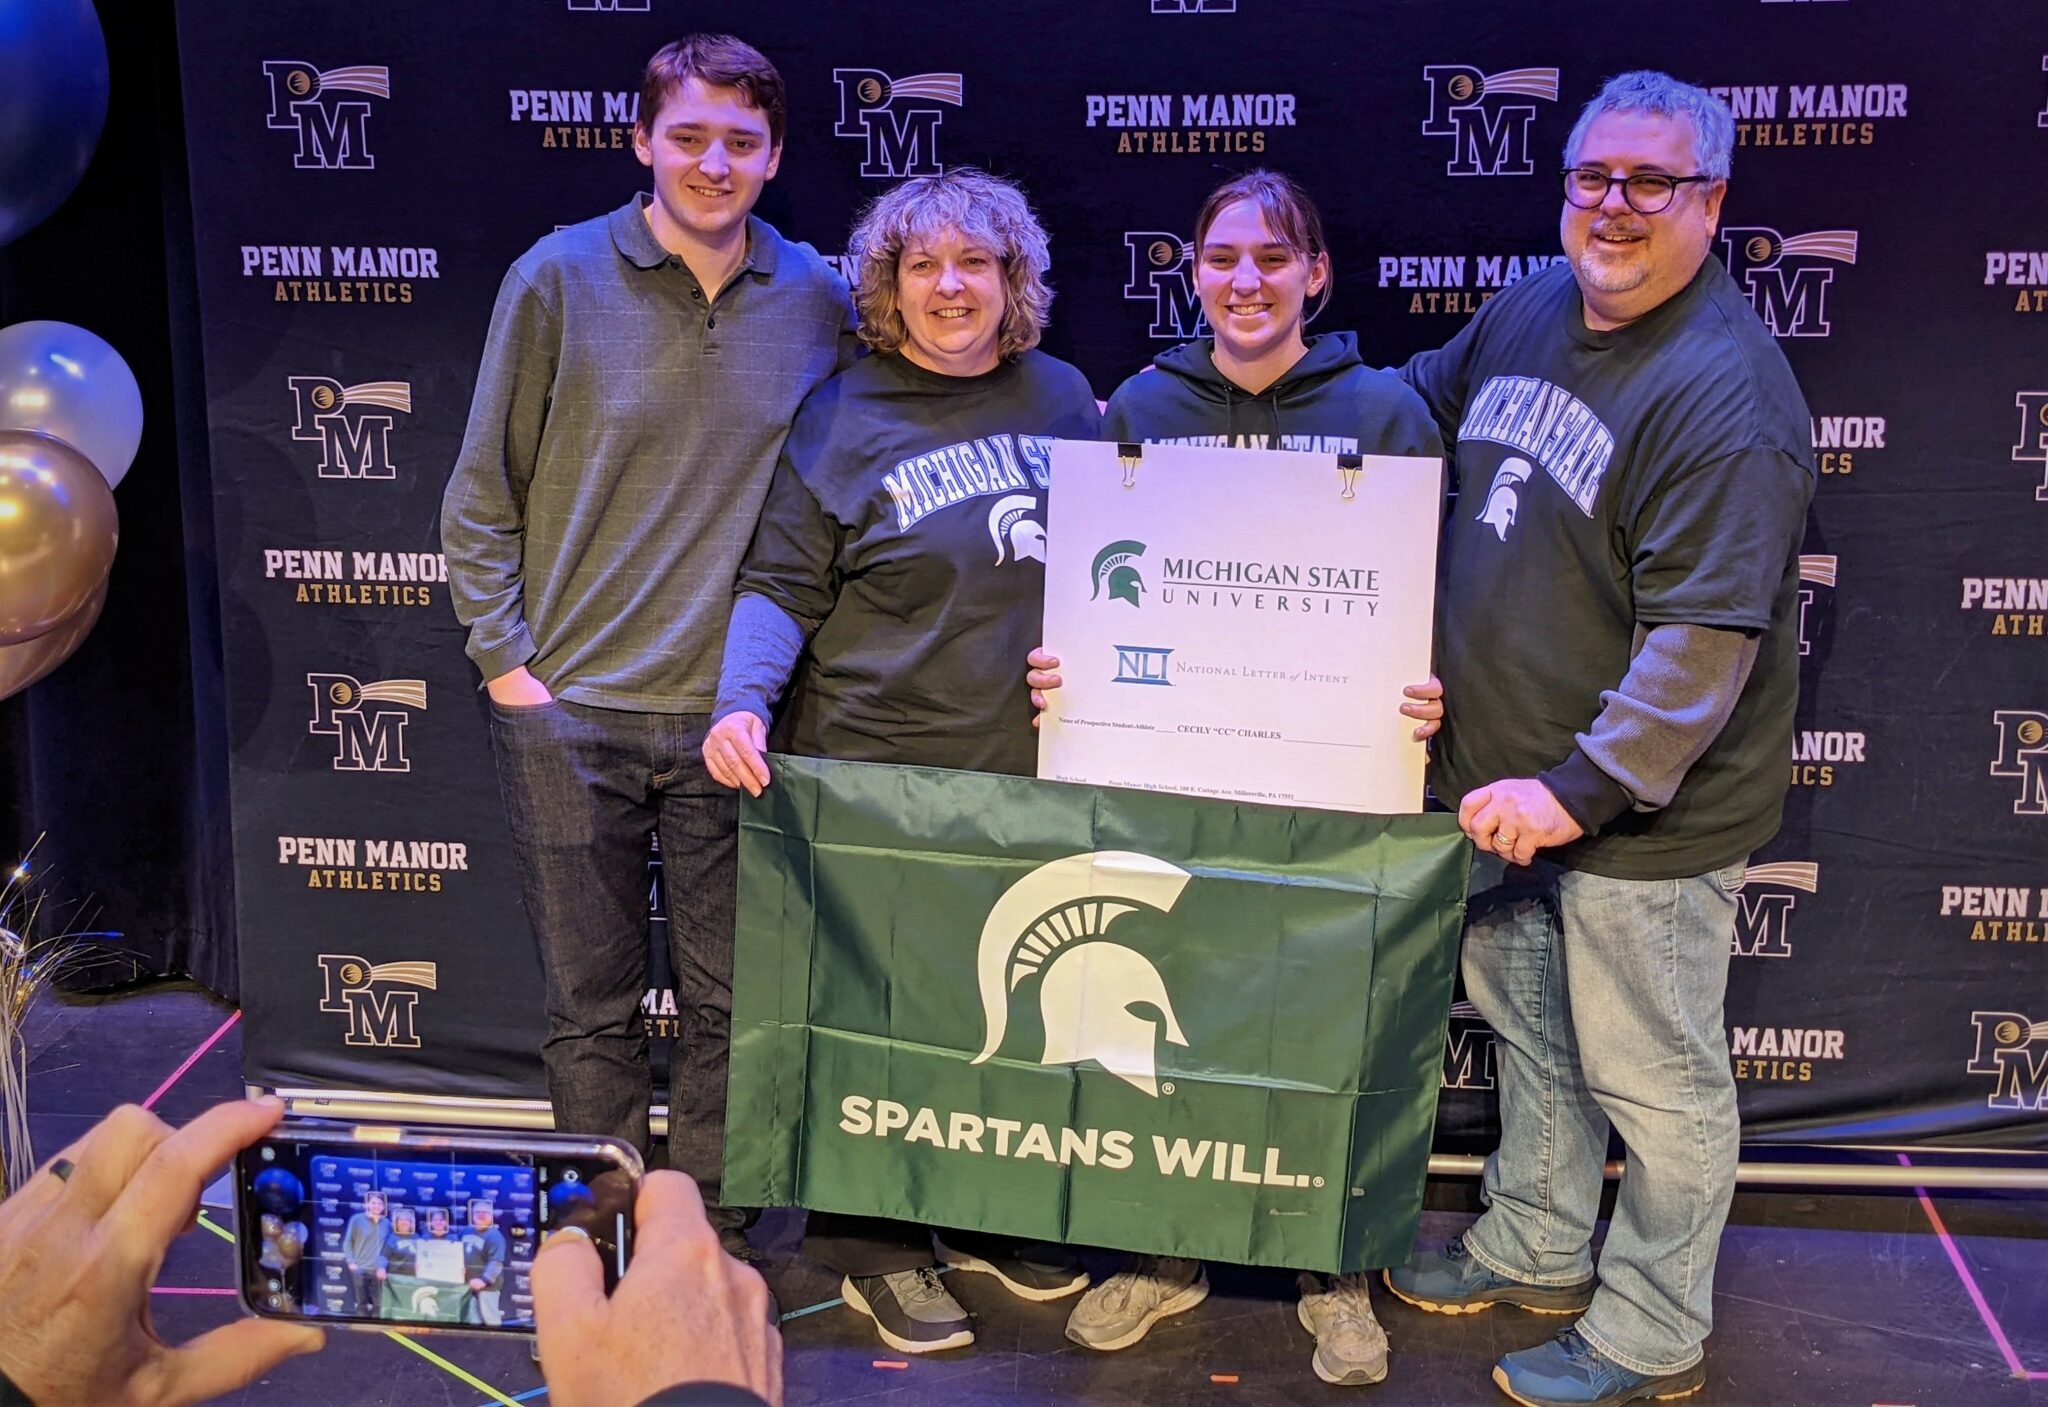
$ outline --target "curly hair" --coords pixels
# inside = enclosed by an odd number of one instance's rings
[[[1006,298],[997,352],[1006,361],[1039,344],[1054,294],[1044,278],[1049,267],[1048,237],[1018,185],[971,167],[955,167],[936,176],[909,178],[873,200],[860,214],[849,237],[849,253],[857,268],[855,294],[861,341],[879,352],[898,352],[908,337],[899,306],[897,272],[900,255],[907,246],[948,229],[997,253],[1004,271]]]

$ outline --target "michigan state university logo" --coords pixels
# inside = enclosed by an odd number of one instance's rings
[[[960,73],[926,73],[895,80],[880,70],[834,68],[834,79],[839,91],[839,113],[833,134],[865,143],[865,156],[860,172],[863,177],[896,179],[941,174],[936,138],[945,106],[962,107],[965,83]]]
[[[1159,970],[1146,956],[1105,936],[1120,917],[1139,911],[1170,912],[1191,877],[1189,873],[1164,861],[1132,851],[1079,853],[1041,866],[1010,887],[992,908],[982,930],[977,953],[977,978],[987,1031],[982,1049],[971,1063],[982,1064],[996,1054],[1006,1035],[1011,1001],[1035,978],[1046,1036],[1040,1065],[1076,1064],[1090,1060],[1149,1095],[1157,1096],[1156,1043],[1161,1034],[1174,1045],[1188,1046]],[[1157,1018],[1132,1010],[1141,1005],[1155,1009]]]
[[[1989,775],[2018,780],[2019,794],[2012,807],[2014,815],[2048,816],[2048,710],[1995,710],[1994,721],[1998,736],[1997,752]]]
[[[336,738],[337,752],[332,764],[335,770],[410,772],[410,763],[405,750],[405,732],[410,718],[404,709],[426,709],[426,682],[416,679],[394,679],[365,684],[350,675],[311,672],[305,677],[313,693],[313,710],[308,732]]]
[[[1038,506],[1037,498],[1030,495],[1010,495],[998,500],[988,512],[988,529],[996,551],[995,565],[1001,566],[1005,561],[1020,562],[1027,558],[1042,562],[1046,560],[1045,530],[1035,516]]]
[[[1128,259],[1128,278],[1122,295],[1128,300],[1149,304],[1152,316],[1147,335],[1157,339],[1185,340],[1207,334],[1208,327],[1194,283],[1191,246],[1177,235],[1158,231],[1127,231],[1124,236]]]
[[[1469,65],[1429,65],[1422,71],[1429,93],[1429,110],[1421,129],[1426,136],[1451,138],[1454,147],[1445,173],[1455,176],[1509,176],[1534,174],[1530,135],[1537,112],[1533,103],[1501,102],[1502,97],[1520,96],[1554,103],[1557,99],[1559,74],[1557,68],[1522,68],[1487,74]]]
[[[329,97],[346,91],[387,100],[390,96],[389,71],[386,66],[360,65],[321,71],[304,62],[271,60],[261,63],[269,88],[269,108],[265,124],[271,129],[297,132],[295,166],[302,169],[372,169],[376,162],[368,149],[367,122],[371,110],[369,102]]]
[[[345,1045],[387,1048],[417,1048],[422,1044],[416,1032],[414,1017],[420,990],[437,990],[438,964],[426,961],[407,961],[373,964],[356,955],[323,954],[317,958],[324,979],[319,1011],[347,1016]]]
[[[1853,266],[1857,261],[1859,235],[1853,230],[1827,230],[1788,237],[1769,227],[1725,227],[1718,233],[1727,267],[1768,329],[1777,337],[1825,337],[1831,332],[1825,302],[1836,270],[1827,266],[1830,262]]]
[[[365,407],[409,415],[412,409],[410,382],[377,381],[348,386],[325,376],[295,376],[287,378],[294,405],[293,441],[320,443],[323,452],[317,471],[320,478],[394,480],[396,471],[390,455],[389,434],[395,423],[394,415],[374,413]]]
[[[1126,600],[1134,608],[1142,605],[1140,598],[1145,590],[1141,574],[1133,562],[1145,553],[1145,544],[1132,540],[1120,540],[1106,545],[1096,554],[1091,569],[1094,586],[1090,600],[1102,599],[1106,590],[1108,600]]]
[[[1519,457],[1509,457],[1497,468],[1477,519],[1493,528],[1500,540],[1504,542],[1518,518],[1520,486],[1530,477],[1533,467],[1528,461]]]

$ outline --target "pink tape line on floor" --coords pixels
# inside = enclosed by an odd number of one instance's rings
[[[1921,1206],[1960,1280],[2013,1376],[2025,1380],[2048,1380],[2048,1371],[2031,1371],[2024,1367],[2016,1351],[1993,1313],[1953,1239],[1941,1219],[1926,1189],[1914,1188]],[[1907,1154],[1897,1154],[1899,1164],[1909,1168],[1913,1166]]]
[[[140,1106],[148,1111],[180,1080],[198,1060],[212,1048],[241,1017],[241,1013],[238,1009],[178,1066]]]

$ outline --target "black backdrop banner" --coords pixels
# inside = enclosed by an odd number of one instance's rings
[[[1647,26],[1640,4],[1350,4],[1319,0],[1118,0],[957,10],[898,0],[753,6],[656,0],[219,5],[179,4],[224,618],[248,1077],[262,1083],[472,1095],[538,1095],[539,984],[493,778],[483,703],[447,599],[436,512],[459,443],[493,296],[506,266],[543,234],[612,209],[645,183],[628,144],[643,59],[688,30],[732,28],[774,58],[791,88],[788,146],[759,213],[833,257],[859,204],[898,177],[971,161],[1021,180],[1051,231],[1057,299],[1046,344],[1107,392],[1161,348],[1202,331],[1184,242],[1202,196],[1223,177],[1261,163],[1295,174],[1323,204],[1336,262],[1335,297],[1316,327],[1357,329],[1369,360],[1392,364],[1451,335],[1488,297],[1557,257],[1560,148],[1579,107],[1612,72],[1654,66],[1725,93],[1739,121],[1733,180],[1716,249],[1779,338],[1811,402],[1821,481],[1802,566],[1804,684],[1787,822],[1746,883],[1728,998],[1731,1052],[1752,1139],[2048,1144],[2048,238],[2048,30],[2021,7],[1711,0]],[[1451,1019],[1440,1143],[1483,1142],[1491,1120],[1492,1039],[1464,1006]]]

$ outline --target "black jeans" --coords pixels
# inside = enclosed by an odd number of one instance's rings
[[[642,1002],[648,986],[649,835],[659,829],[679,1024],[669,1075],[669,1164],[698,1181],[714,1225],[724,1232],[749,1224],[754,1214],[719,1205],[728,1075],[736,888],[737,796],[708,777],[700,755],[709,715],[641,713],[557,701],[527,708],[490,704],[494,753],[522,883],[523,904],[539,948],[545,979],[548,1028],[542,1051],[556,1126],[565,1132],[613,1135],[649,1152],[650,1063]]]

